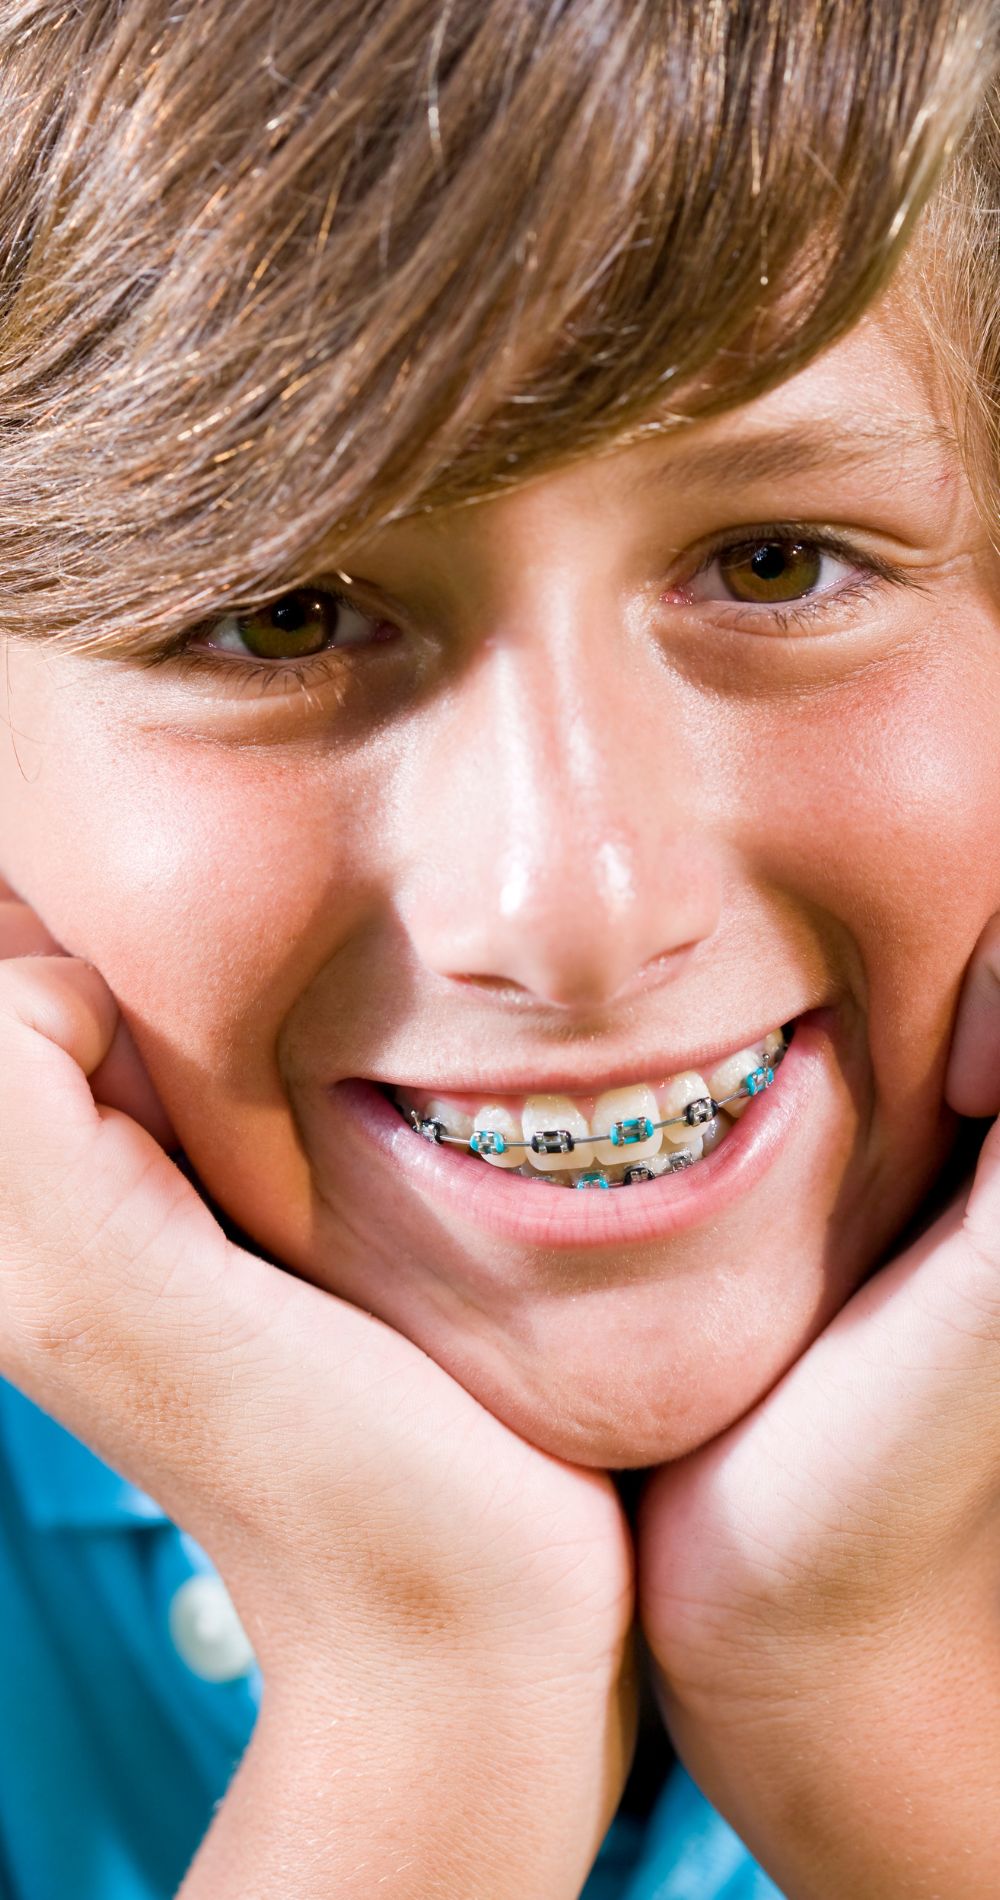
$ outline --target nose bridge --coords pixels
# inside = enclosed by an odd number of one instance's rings
[[[447,851],[411,913],[410,928],[421,957],[444,973],[514,985],[551,1004],[596,1005],[609,1001],[653,959],[679,952],[715,928],[719,882],[676,792],[685,782],[682,732],[659,726],[642,697],[642,683],[629,668],[629,646],[606,601],[566,602],[539,629],[537,600],[532,617],[487,639],[450,705],[435,748],[438,783],[447,786]]]
[[[616,771],[616,723],[604,668],[599,704],[595,704],[591,666],[582,641],[550,659],[533,650],[528,641],[514,641],[499,648],[485,680],[497,785],[502,790],[506,820],[503,837],[504,885],[524,891],[520,900],[508,889],[507,905],[530,902],[537,908],[557,888],[556,863],[575,862],[578,883],[602,888],[614,904],[615,878],[608,881],[602,869],[614,844],[628,852],[627,840],[610,836],[620,815],[612,784]]]

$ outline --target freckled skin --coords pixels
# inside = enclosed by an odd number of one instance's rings
[[[417,1342],[507,1422],[544,1447],[593,1465],[651,1464],[703,1443],[747,1409],[800,1353],[890,1244],[928,1189],[954,1136],[941,1096],[951,1022],[964,965],[1000,894],[997,571],[957,461],[946,451],[890,454],[896,425],[944,419],[924,357],[902,321],[873,320],[779,391],[684,438],[738,443],[765,424],[805,436],[814,421],[861,414],[886,421],[877,467],[728,486],[670,479],[671,442],[642,442],[450,516],[399,524],[355,553],[348,571],[409,605],[399,640],[349,656],[342,686],[256,698],[213,677],[139,671],[40,648],[10,647],[0,764],[0,867],[66,948],[93,961],[117,995],[182,1145],[222,1208],[265,1249],[303,1275],[370,1308]],[[664,1244],[567,1256],[519,1253],[423,1201],[344,1124],[331,1162],[326,1085],[354,1074],[438,1085],[481,1073],[487,1100],[492,1050],[529,1072],[584,1046],[596,1073],[649,1074],[659,1054],[700,1043],[729,1048],[811,1006],[836,1005],[838,1033],[809,1107],[760,1181],[710,1224]],[[748,609],[687,589],[695,552],[727,531],[792,520],[834,527],[920,585],[877,584],[779,639]]]

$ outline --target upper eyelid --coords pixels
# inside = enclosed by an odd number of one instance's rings
[[[336,604],[357,613],[374,624],[385,617],[378,609],[352,597],[341,589],[321,580],[286,589],[252,606],[246,607],[231,607],[209,620],[200,622],[197,627],[189,629],[184,639],[184,644],[195,648],[228,622],[239,624],[255,614],[268,612],[292,595],[309,591],[325,595]],[[207,651],[222,650],[208,647]]]
[[[686,578],[690,579],[702,572],[724,552],[740,550],[768,543],[798,543],[855,562],[858,566],[890,578],[895,577],[898,571],[895,565],[860,545],[849,535],[841,531],[803,523],[786,522],[756,524],[725,530],[692,552],[693,565],[688,568]]]
[[[683,585],[705,571],[720,554],[769,541],[797,541],[842,558],[886,578],[906,581],[908,577],[893,564],[860,546],[846,533],[814,524],[792,521],[748,523],[720,531],[708,541],[675,558],[682,571],[674,585]],[[382,593],[375,584],[361,577],[348,579],[342,571],[328,569],[326,574],[292,588],[283,589],[253,607],[230,610],[189,633],[192,640],[202,639],[225,619],[241,619],[254,612],[266,612],[291,593],[312,588],[373,622],[391,618],[407,618],[405,608]]]
[[[273,593],[244,605],[226,607],[209,621],[201,622],[202,626],[212,626],[228,618],[243,619],[257,613],[266,613],[291,596],[312,593],[325,595],[372,618],[385,617],[404,610],[400,605],[393,605],[382,597],[376,585],[359,579],[346,586],[342,577],[335,572],[331,575],[323,574],[279,588]]]

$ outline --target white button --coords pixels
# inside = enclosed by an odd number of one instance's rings
[[[225,1682],[246,1675],[254,1665],[255,1656],[225,1585],[219,1575],[204,1574],[191,1577],[176,1592],[169,1609],[169,1626],[172,1639],[179,1654],[193,1673],[206,1681]]]

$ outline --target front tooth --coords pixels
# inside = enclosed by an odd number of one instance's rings
[[[592,1161],[594,1150],[589,1141],[590,1129],[584,1115],[570,1098],[557,1095],[539,1095],[526,1098],[521,1120],[522,1136],[528,1143],[534,1134],[555,1130],[566,1130],[575,1140],[572,1152],[550,1154],[536,1153],[529,1149],[525,1157],[533,1167],[542,1172],[587,1169]]]
[[[609,1132],[615,1123],[645,1118],[654,1123],[661,1119],[654,1090],[646,1085],[635,1085],[607,1091],[598,1097],[594,1104],[592,1130]],[[596,1140],[593,1144],[593,1156],[599,1163],[630,1165],[657,1154],[662,1144],[662,1132],[656,1127],[651,1137],[615,1145],[609,1140]]]
[[[659,1119],[668,1120],[681,1115],[690,1103],[716,1093],[698,1072],[687,1071],[670,1078],[658,1091]],[[702,1127],[679,1123],[663,1130],[666,1141],[676,1147],[683,1147],[696,1151],[699,1159],[703,1149]]]
[[[506,1142],[520,1144],[522,1137],[520,1123],[510,1111],[499,1105],[488,1104],[481,1107],[473,1118],[475,1129],[492,1130],[503,1136]],[[519,1145],[513,1148],[509,1147],[501,1154],[484,1154],[481,1158],[496,1167],[510,1169],[521,1167],[525,1160],[525,1149]]]
[[[713,1096],[721,1102],[738,1091],[748,1075],[761,1066],[766,1061],[763,1043],[739,1051],[726,1058],[713,1070],[708,1078],[709,1087]],[[735,1119],[739,1119],[749,1104],[751,1097],[743,1096],[726,1103],[726,1113]]]

